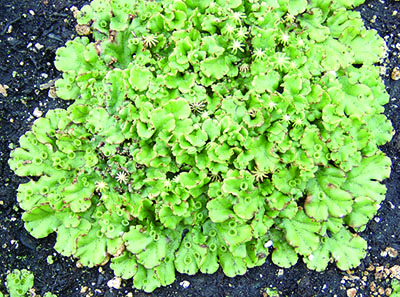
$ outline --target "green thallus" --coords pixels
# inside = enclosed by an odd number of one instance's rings
[[[57,232],[55,249],[63,255],[76,257],[84,266],[102,265],[110,261],[115,274],[127,279],[132,278],[135,288],[151,291],[174,282],[176,270],[182,273],[214,273],[220,266],[228,277],[244,274],[248,268],[263,264],[272,250],[272,262],[282,267],[294,265],[300,256],[309,268],[322,271],[332,259],[340,269],[346,270],[357,266],[365,255],[367,243],[355,232],[363,230],[383,200],[386,189],[380,182],[389,176],[391,162],[378,148],[392,138],[392,126],[382,113],[388,98],[376,64],[385,53],[384,43],[374,31],[366,30],[358,12],[349,10],[364,1],[358,0],[295,0],[165,1],[95,0],[78,13],[78,24],[91,26],[93,38],[77,37],[58,50],[55,65],[64,75],[56,84],[58,97],[74,101],[67,110],[52,110],[33,124],[32,130],[21,137],[19,147],[12,152],[9,165],[18,175],[37,177],[18,188],[18,199],[27,231],[38,238]]]

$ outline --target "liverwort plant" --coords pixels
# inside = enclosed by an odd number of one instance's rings
[[[29,290],[33,287],[34,281],[34,276],[32,273],[25,269],[21,270],[16,269],[11,272],[12,273],[7,274],[6,279],[6,286],[10,297],[14,297],[27,296]],[[1,296],[3,296],[2,293]]]
[[[92,37],[77,37],[58,50],[55,65],[64,75],[56,84],[58,97],[74,101],[67,110],[56,109],[34,122],[32,129],[20,138],[20,147],[12,152],[9,164],[16,174],[33,178],[18,188],[18,198],[26,228],[36,239],[57,232],[56,250],[63,255],[76,257],[85,266],[110,264],[115,273],[125,279],[133,278],[133,286],[149,292],[174,282],[176,271],[189,274],[215,272],[220,266],[228,277],[244,274],[248,268],[263,264],[271,251],[274,264],[288,268],[302,258],[309,268],[321,271],[333,260],[342,271],[356,267],[365,255],[367,244],[356,232],[363,230],[383,201],[386,189],[380,182],[389,176],[391,161],[377,148],[392,138],[392,126],[382,113],[388,97],[376,66],[385,52],[384,43],[374,31],[365,30],[359,12],[351,11],[363,0],[229,0],[164,0],[160,1],[128,0],[94,0],[79,11],[78,24],[91,27]]]
[[[6,287],[9,294],[0,292],[0,297],[19,297],[34,296],[41,297],[35,293],[33,288],[34,282],[34,277],[33,273],[25,269],[20,270],[14,269],[13,271],[7,274],[6,279]],[[43,295],[43,297],[58,297],[50,292],[48,292]]]

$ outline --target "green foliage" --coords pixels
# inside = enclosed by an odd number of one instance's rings
[[[6,284],[7,290],[9,294],[4,294],[0,292],[1,297],[5,296],[14,297],[21,297],[32,296],[31,290],[34,284],[34,274],[29,271],[25,269],[21,270],[15,269],[10,273],[6,275]],[[47,291],[43,297],[57,297],[57,296]],[[41,296],[35,295],[39,297]]]
[[[388,98],[376,66],[385,51],[384,43],[375,32],[364,29],[359,13],[348,10],[363,2],[358,0],[324,1],[287,0],[269,1],[241,0],[217,1],[142,1],[95,0],[83,7],[78,17],[79,24],[91,24],[93,41],[86,37],[76,38],[58,50],[55,65],[64,75],[56,84],[58,97],[75,102],[66,110],[54,110],[34,122],[32,129],[20,138],[20,147],[12,151],[9,163],[17,175],[36,177],[18,188],[18,202],[23,210],[26,229],[38,239],[57,232],[56,250],[66,256],[75,256],[86,266],[102,265],[110,260],[116,274],[126,279],[134,277],[133,286],[148,291],[174,282],[176,270],[182,273],[213,273],[221,266],[226,275],[232,277],[264,262],[272,245],[272,262],[283,267],[294,265],[301,256],[311,269],[324,270],[332,258],[343,271],[357,266],[365,255],[367,243],[352,230],[361,231],[376,212],[385,195],[386,187],[379,182],[389,176],[391,162],[378,148],[392,138],[392,125],[381,113]]]
[[[273,289],[267,288],[265,288],[263,294],[264,294],[265,292],[266,296],[271,297],[279,297],[279,294],[276,289],[272,288]]]
[[[28,291],[33,287],[34,277],[32,273],[24,269],[22,270],[15,269],[12,273],[7,274],[6,279],[6,286],[9,293],[11,297],[27,296]]]
[[[391,282],[392,290],[393,290],[390,296],[393,297],[399,297],[400,295],[400,281],[396,279],[393,279]]]

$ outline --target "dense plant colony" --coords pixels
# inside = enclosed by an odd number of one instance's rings
[[[74,255],[85,266],[103,265],[110,260],[115,274],[127,279],[133,277],[134,287],[148,291],[174,282],[176,270],[182,273],[213,273],[221,266],[227,276],[232,277],[264,262],[271,246],[273,263],[288,268],[301,256],[310,269],[323,270],[332,259],[344,270],[357,266],[365,254],[366,242],[356,234],[373,217],[384,197],[386,188],[379,182],[389,176],[391,161],[376,148],[391,139],[392,126],[382,113],[388,99],[377,67],[373,66],[385,53],[384,43],[374,31],[365,30],[358,12],[348,10],[364,2],[360,0],[199,0],[134,1],[130,0],[95,0],[77,14],[80,27],[90,26],[94,38],[78,37],[58,50],[55,65],[64,75],[56,84],[58,97],[74,101],[67,110],[52,110],[33,124],[32,130],[20,138],[20,147],[12,152],[9,164],[18,175],[35,177],[17,190],[26,230],[38,238],[57,232],[56,250],[64,255]]]

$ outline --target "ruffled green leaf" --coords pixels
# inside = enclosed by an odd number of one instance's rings
[[[217,251],[219,251],[218,255],[221,266],[225,275],[229,277],[234,277],[238,275],[242,275],[246,273],[247,269],[246,263],[245,263],[243,258],[233,256],[232,254],[224,252],[221,248]]]
[[[77,249],[75,254],[79,259],[80,263],[88,267],[92,267],[101,263],[105,261],[107,257],[107,240],[104,235],[101,231],[99,227],[93,226],[86,234],[83,234],[77,239],[76,244]]]
[[[233,217],[234,213],[232,209],[232,203],[225,197],[217,197],[217,198],[210,200],[207,204],[207,208],[209,212],[210,219],[214,222],[218,223],[219,222],[223,222],[232,217]]]
[[[289,0],[288,7],[288,12],[294,16],[304,12],[306,9],[308,5],[308,4],[307,0]]]
[[[78,237],[84,234],[87,234],[91,227],[91,224],[86,220],[81,220],[78,226],[72,228],[68,228],[63,225],[59,226],[57,230],[57,238],[55,246],[54,244],[54,249],[61,254],[65,256],[70,256],[76,253],[76,241]]]
[[[150,269],[146,269],[143,265],[138,264],[138,268],[137,272],[134,277],[133,283],[136,289],[142,290],[146,292],[151,292],[161,285],[161,283],[157,275],[154,270]]]
[[[359,265],[361,260],[365,256],[367,245],[366,241],[357,235],[351,234],[348,230],[343,227],[339,232],[331,237],[326,239],[324,243],[320,246],[318,250],[309,257],[304,259],[309,268],[321,271],[325,269],[329,261],[329,253],[331,254],[334,260],[336,260],[338,268],[344,271],[355,267]]]
[[[164,109],[170,113],[174,115],[175,119],[180,120],[182,120],[188,117],[191,113],[190,107],[187,101],[181,98],[181,99],[172,100],[168,101],[169,102],[164,105]]]
[[[139,91],[143,91],[147,89],[151,80],[153,76],[152,72],[143,67],[137,66],[139,65],[135,65],[130,69],[130,73],[129,82],[134,90]]]
[[[384,154],[380,152],[375,155],[367,158],[363,158],[359,166],[351,170],[347,175],[347,179],[343,187],[343,189],[353,194],[354,197],[358,197],[365,196],[379,203],[385,199],[386,187],[379,182],[379,181],[389,177],[391,163],[390,159],[383,155]]]
[[[57,227],[63,223],[55,216],[55,210],[51,209],[49,205],[43,205],[34,208],[30,211],[26,212],[21,216],[24,221],[26,230],[31,233],[30,234],[36,238],[43,238],[47,236],[51,233],[55,231]]]
[[[200,68],[203,73],[208,77],[217,80],[222,78],[228,73],[230,69],[230,64],[227,62],[230,61],[223,56],[221,56],[217,58],[208,58],[201,62],[200,64]]]
[[[111,268],[117,276],[121,276],[124,279],[128,279],[133,277],[136,273],[138,269],[138,265],[135,256],[129,252],[126,251],[120,256],[112,258],[110,266]]]
[[[177,271],[191,275],[194,275],[199,269],[200,264],[202,259],[206,253],[206,247],[197,243],[196,237],[203,236],[192,228],[192,232],[188,233],[183,240],[179,249],[176,253],[175,261],[174,261]]]
[[[373,217],[377,212],[379,208],[379,204],[371,198],[361,196],[354,199],[354,202],[352,212],[345,217],[344,220],[346,224],[354,228],[363,228]]]
[[[353,197],[350,192],[343,190],[343,185],[345,181],[345,173],[337,168],[332,168],[322,170],[317,173],[316,178],[309,181],[306,189],[308,195],[304,207],[307,215],[319,221],[327,220],[329,216],[338,217],[343,217],[352,211]]]
[[[249,241],[252,239],[252,230],[251,226],[241,222],[238,223],[233,220],[225,222],[221,224],[217,224],[216,226],[225,243],[230,247],[236,247],[239,245]]]
[[[274,250],[271,257],[274,264],[275,264],[281,267],[288,268],[292,266],[297,263],[298,258],[297,254],[295,250],[287,241],[283,240],[283,233],[279,231],[274,230],[272,233],[272,238]]]
[[[242,3],[242,0],[226,0],[228,1],[217,0],[216,3],[222,6],[226,6],[232,9],[238,8]]]
[[[162,286],[166,286],[172,284],[175,280],[175,267],[172,256],[167,256],[160,265],[155,268],[154,271],[158,278]]]
[[[272,93],[276,90],[279,84],[280,80],[281,77],[279,73],[275,71],[270,71],[266,74],[260,74],[255,76],[252,82],[252,86],[257,93],[261,93],[268,92]]]
[[[283,219],[279,226],[285,231],[285,236],[288,242],[295,250],[298,253],[305,256],[310,255],[313,251],[317,249],[320,243],[320,239],[317,234],[321,228],[320,224],[307,217],[303,211],[299,211],[293,219]]]
[[[339,40],[345,44],[351,47],[355,54],[354,58],[356,63],[362,63],[371,64],[379,62],[380,57],[384,56],[385,48],[384,41],[380,38],[376,32],[372,30],[366,30],[363,28],[348,27],[343,31]]]
[[[85,61],[84,57],[81,53],[85,51],[85,47],[89,44],[89,39],[86,37],[78,38],[67,42],[65,47],[62,47],[57,50],[55,63],[54,63],[57,69],[64,72],[73,71],[77,72],[82,73],[89,71],[90,65]]]
[[[306,13],[301,15],[299,19],[300,24],[304,27],[308,27],[308,33],[311,39],[315,40],[317,42],[321,42],[327,39],[330,33],[329,27],[323,25],[326,14],[322,10],[318,8],[314,8],[311,15]]]
[[[160,210],[159,215],[161,223],[167,228],[172,229],[176,229],[177,226],[183,218],[179,216],[175,215],[169,206],[164,205]]]
[[[186,140],[196,147],[203,147],[205,144],[208,138],[208,137],[207,133],[200,129],[196,129],[198,130],[193,130],[189,135],[185,136]]]

